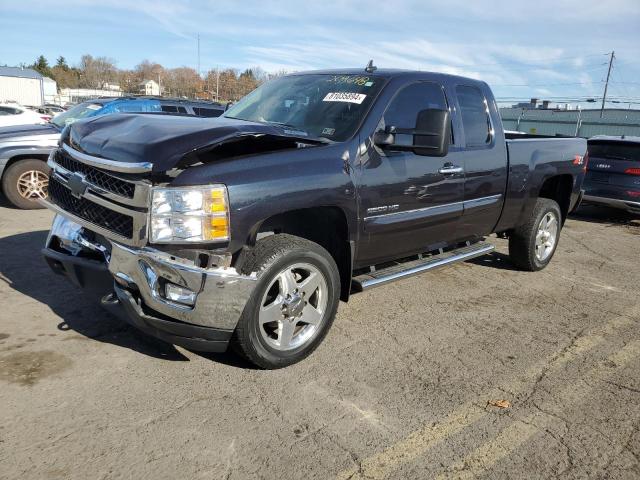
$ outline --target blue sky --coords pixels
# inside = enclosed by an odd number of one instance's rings
[[[615,50],[616,58],[609,95],[639,102],[631,108],[640,108],[640,0],[575,1],[453,0],[429,1],[391,0],[384,2],[346,1],[280,1],[76,0],[64,1],[0,0],[0,64],[16,65],[31,62],[42,53],[53,63],[60,54],[73,64],[85,53],[113,58],[120,68],[131,68],[143,59],[159,62],[167,67],[197,66],[196,35],[201,36],[201,72],[214,68],[261,66],[265,71],[364,66],[371,57],[378,66],[442,71],[481,78],[489,82],[500,99],[537,97],[567,100],[602,95],[608,52]]]

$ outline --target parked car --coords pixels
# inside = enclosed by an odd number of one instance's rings
[[[231,341],[237,351],[261,368],[278,368],[297,362],[311,353],[324,338],[335,317],[339,300],[348,301],[350,294],[490,252],[495,248],[484,239],[493,232],[509,238],[509,254],[515,265],[527,271],[543,270],[555,253],[564,219],[580,200],[587,140],[577,138],[505,137],[494,98],[487,83],[457,76],[393,70],[377,71],[368,69],[300,73],[273,79],[239,101],[220,118],[208,120],[137,115],[101,117],[70,126],[49,161],[53,174],[46,203],[56,214],[43,254],[51,268],[98,297],[103,306],[150,335],[195,350],[224,351]]]
[[[81,119],[121,112],[144,112],[161,114],[201,116],[205,117],[218,116],[224,111],[224,107],[216,103],[200,101],[190,101],[152,97],[127,97],[123,98],[104,98],[84,102],[54,117],[51,122],[41,125],[26,125],[14,127],[0,128],[0,183],[2,191],[11,204],[18,208],[26,209],[43,208],[36,200],[47,196],[49,171],[46,162],[50,152],[56,147],[62,130],[65,126]]]
[[[588,142],[589,160],[584,186],[585,190],[584,202],[622,209],[635,214],[640,214],[640,137],[634,136],[603,136],[591,137]]]
[[[10,103],[2,103],[0,106],[0,127],[23,125],[27,125],[42,124],[46,123],[50,120],[51,116],[46,114],[42,114],[18,104]]]

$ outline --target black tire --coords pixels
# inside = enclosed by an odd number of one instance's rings
[[[50,169],[44,161],[37,159],[24,159],[11,164],[4,172],[2,179],[2,190],[10,204],[17,208],[26,210],[33,209],[41,209],[45,207],[38,202],[35,198],[26,198],[20,194],[18,183],[21,176],[31,171],[37,172],[46,176],[48,181],[50,173]],[[46,192],[46,187],[43,188]]]
[[[538,198],[530,218],[526,223],[516,228],[509,237],[509,255],[512,262],[519,268],[526,271],[539,271],[546,267],[555,253],[559,241],[562,223],[562,217],[560,208],[557,202],[553,200],[545,198]],[[541,260],[536,254],[536,238],[541,221],[549,213],[553,214],[558,222],[557,227],[557,232],[554,245],[547,257]]]
[[[245,275],[255,271],[258,276],[257,284],[246,306],[235,330],[232,345],[235,351],[255,365],[264,369],[275,369],[284,367],[300,361],[312,353],[325,337],[332,324],[336,314],[340,295],[340,276],[336,263],[330,254],[318,244],[299,237],[286,234],[275,234],[258,241],[255,246],[244,258],[241,270]],[[272,347],[263,337],[259,320],[259,312],[263,298],[279,273],[287,267],[302,262],[314,266],[321,274],[327,286],[327,304],[320,322],[315,333],[307,342],[292,350],[282,351]]]

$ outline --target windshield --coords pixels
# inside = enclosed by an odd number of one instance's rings
[[[342,142],[354,134],[373,100],[385,82],[381,77],[361,75],[342,75],[306,74],[280,77],[266,83],[242,99],[225,113],[224,117],[280,125],[296,134],[306,134]]]
[[[85,102],[74,107],[69,110],[54,117],[50,122],[61,128],[71,124],[80,119],[85,118],[104,107],[100,104],[89,102]]]

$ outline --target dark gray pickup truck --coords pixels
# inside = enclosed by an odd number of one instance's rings
[[[48,158],[52,173],[46,205],[57,213],[43,253],[51,268],[98,297],[105,308],[153,336],[196,351],[225,351],[229,345],[260,368],[279,368],[300,360],[312,352],[325,336],[336,315],[339,300],[347,301],[352,293],[491,252],[494,247],[484,239],[493,233],[509,238],[509,255],[516,266],[532,272],[546,267],[555,252],[563,222],[580,201],[587,145],[585,139],[520,136],[507,140],[488,84],[462,77],[422,72],[368,69],[362,70],[320,71],[282,76],[260,87],[216,119],[114,115],[77,122],[63,132],[60,145]]]

